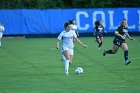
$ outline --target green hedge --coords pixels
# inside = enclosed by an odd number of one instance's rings
[[[40,9],[61,8],[102,8],[111,7],[109,8],[114,7],[112,8],[117,7],[139,7],[140,1],[140,0],[0,0],[0,9],[24,9],[22,8],[31,9]]]

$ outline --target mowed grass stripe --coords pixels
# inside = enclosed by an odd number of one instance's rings
[[[0,93],[57,93],[96,93],[139,93],[140,79],[139,80],[140,65],[139,61],[140,61],[139,55],[140,49],[135,46],[140,46],[139,37],[135,37],[135,41],[126,40],[129,47],[129,58],[133,63],[125,67],[123,56],[123,52],[120,48],[116,55],[112,55],[102,56],[103,49],[112,49],[112,43],[113,37],[104,37],[104,42],[102,47],[99,51],[97,48],[97,44],[95,42],[95,38],[91,37],[83,37],[79,39],[87,44],[89,48],[85,49],[75,43],[75,50],[73,63],[70,67],[70,75],[65,77],[64,72],[64,64],[61,60],[61,49],[57,50],[55,48],[56,42],[56,38],[45,38],[25,39],[19,38],[21,39],[3,39],[3,46],[0,50],[0,78]],[[84,75],[77,76],[74,71],[77,66],[83,67],[84,71]]]

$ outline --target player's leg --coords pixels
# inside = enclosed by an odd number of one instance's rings
[[[103,39],[102,35],[100,38],[99,36],[99,44],[98,48],[100,48],[102,45]]]
[[[99,35],[96,36],[96,41],[98,44],[98,49],[100,49],[101,40],[100,39]]]
[[[63,53],[63,54],[65,57],[66,58],[64,67],[65,69],[65,75],[68,75],[69,71],[69,66],[70,58],[70,54],[68,50],[65,50]]]
[[[128,60],[128,47],[126,43],[122,43],[121,48],[123,49],[124,53],[125,65],[127,65],[132,62]]]
[[[112,50],[104,50],[103,55],[104,56],[107,54],[115,54],[118,50],[122,43],[122,42],[115,38],[113,41],[113,46]]]
[[[68,75],[69,67],[70,57],[69,48],[65,47],[67,46],[62,46],[62,52],[64,56],[65,60],[64,61],[64,69],[65,75]]]
[[[0,49],[2,46],[1,42],[2,38],[3,34],[4,33],[0,32]]]
[[[69,49],[70,57],[70,63],[68,64],[72,64],[73,58],[73,52],[74,50],[73,49]]]
[[[103,55],[104,56],[107,54],[114,54],[118,51],[119,47],[118,45],[114,44],[113,43],[113,47],[112,50],[104,50]]]
[[[61,61],[64,61],[64,63],[66,59],[64,55],[62,53]]]
[[[1,37],[0,40],[0,49],[2,45],[1,44]]]
[[[119,47],[118,45],[114,44],[112,49],[112,53],[111,51],[110,54],[114,54],[118,51]],[[107,53],[108,53],[108,52],[107,51]]]
[[[73,55],[70,55],[70,60],[69,64],[72,64],[73,59]]]

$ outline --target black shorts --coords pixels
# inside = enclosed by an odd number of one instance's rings
[[[101,34],[97,34],[96,37],[96,39],[100,39],[98,38],[103,37],[103,35]]]
[[[118,46],[121,46],[123,42],[124,44],[125,42],[125,40],[121,40],[117,38],[116,37],[113,41],[114,44]]]

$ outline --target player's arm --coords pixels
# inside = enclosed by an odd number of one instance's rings
[[[76,31],[75,31],[77,36],[79,36],[79,33],[77,29]]]
[[[96,29],[94,27],[93,32],[93,36],[97,35],[96,34]]]
[[[79,44],[85,48],[87,48],[87,45],[83,44],[78,38],[75,38],[75,39]]]
[[[2,25],[2,30],[1,28],[0,32],[4,32],[5,29]]]
[[[104,29],[104,33],[107,33],[106,29],[105,31]]]
[[[104,27],[102,25],[103,29],[103,33],[107,33]]]
[[[59,49],[59,43],[61,40],[63,36],[63,32],[61,32],[57,39],[56,44],[56,49]]]
[[[127,32],[126,35],[130,40],[134,40],[134,38],[132,38]]]
[[[61,40],[57,39],[56,45],[56,49],[59,49],[59,41]]]
[[[4,26],[2,32],[6,31],[5,30]]]
[[[120,32],[117,31],[115,31],[115,35],[122,38],[122,39],[126,38],[122,35],[118,33]]]

